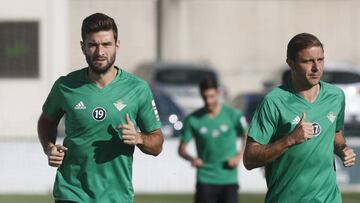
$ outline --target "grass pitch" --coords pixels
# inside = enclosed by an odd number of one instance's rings
[[[154,195],[146,194],[139,194],[135,196],[135,202],[138,203],[193,203],[193,194],[158,194]],[[0,203],[53,203],[54,201],[51,195],[0,195]],[[265,194],[244,194],[242,193],[239,195],[241,203],[263,203]],[[343,193],[343,203],[360,203],[360,193]]]

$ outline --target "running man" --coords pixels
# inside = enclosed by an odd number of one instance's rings
[[[186,118],[179,148],[179,153],[181,157],[191,162],[192,166],[197,168],[197,179],[195,201],[197,203],[238,203],[238,171],[237,167],[242,158],[244,148],[246,141],[246,133],[247,124],[245,118],[240,111],[226,105],[219,103],[219,93],[217,81],[212,78],[204,79],[200,84],[200,90],[205,106],[191,114]],[[196,143],[197,157],[191,156],[187,151],[187,144],[193,137]],[[243,136],[243,145],[238,152],[236,142],[238,136]]]
[[[313,34],[303,33],[293,37],[288,44],[287,51],[287,63],[291,70],[291,79],[268,93],[258,108],[251,122],[244,157],[245,168],[250,169],[265,166],[265,173],[268,189],[265,202],[269,203],[288,202],[294,203],[301,202],[319,202],[338,203],[342,201],[340,192],[336,182],[334,153],[342,159],[344,166],[349,167],[354,165],[356,156],[353,150],[347,146],[343,133],[344,125],[344,118],[345,100],[343,91],[335,86],[321,81],[324,69],[324,51],[322,43]]]
[[[81,33],[82,37],[81,48],[89,67],[78,70],[58,79],[53,86],[43,106],[43,111],[38,122],[38,135],[44,151],[48,158],[49,166],[58,167],[53,192],[56,203],[73,202],[81,203],[95,202],[108,203],[113,202],[130,203],[134,202],[134,193],[132,183],[132,167],[134,146],[138,147],[144,153],[156,156],[162,151],[163,137],[160,129],[161,125],[154,100],[148,84],[142,80],[114,65],[116,55],[119,45],[117,27],[113,19],[106,15],[98,13],[89,16],[83,20]],[[66,136],[62,145],[56,143],[56,131],[59,121],[65,115],[65,128]]]

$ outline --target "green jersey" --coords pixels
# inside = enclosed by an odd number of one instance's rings
[[[55,83],[43,107],[44,114],[53,119],[58,119],[65,115],[65,136],[63,145],[68,148],[62,164],[57,170],[53,193],[56,200],[68,200],[78,202],[95,202],[108,203],[118,202],[125,203],[134,201],[134,196],[132,184],[132,167],[134,147],[123,143],[121,139],[121,131],[116,127],[120,124],[126,124],[125,116],[127,112],[131,119],[142,132],[151,132],[161,127],[155,103],[150,89],[146,82],[120,69],[112,82],[102,89],[88,79],[88,67],[74,72],[64,77],[60,77]]]
[[[290,83],[284,85],[276,88],[267,95],[259,106],[254,116],[250,125],[249,134],[255,141],[261,144],[267,144],[272,143],[291,133],[297,125],[301,118],[303,112],[307,113],[305,122],[312,122],[314,133],[313,138],[302,143],[291,147],[283,154],[278,158],[265,166],[265,173],[268,189],[265,202],[273,203],[282,202],[289,202],[293,203],[302,202],[337,203],[341,202],[341,195],[337,186],[334,161],[334,144],[335,132],[343,129],[344,121],[344,112],[345,104],[343,92],[338,88],[330,84],[324,82],[320,82],[320,92],[315,102],[311,103],[295,93]]]
[[[227,165],[227,160],[237,155],[236,140],[237,136],[244,134],[245,129],[247,126],[246,122],[240,111],[223,104],[221,110],[215,118],[210,117],[206,109],[202,108],[193,113],[186,118],[181,139],[181,141],[186,143],[190,141],[193,136],[195,138],[197,153],[199,158],[203,160],[204,164],[202,167],[197,170],[197,182],[201,183],[222,185],[223,184],[235,184],[238,182],[237,173],[237,168],[229,168]]]

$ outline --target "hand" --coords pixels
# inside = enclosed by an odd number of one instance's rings
[[[59,145],[51,145],[46,152],[45,152],[48,157],[48,164],[53,167],[58,167],[61,165],[65,155],[65,151],[67,151],[67,148],[63,146],[58,144]]]
[[[199,168],[203,166],[203,162],[202,159],[196,158],[195,158],[191,161],[191,165],[196,168]]]
[[[306,115],[304,112],[301,119],[293,131],[288,137],[290,144],[290,145],[299,144],[304,142],[307,140],[312,138],[313,134],[313,130],[312,123],[305,122]]]
[[[122,138],[124,143],[129,145],[133,145],[142,144],[143,142],[141,135],[136,130],[134,125],[130,119],[129,114],[127,113],[125,118],[127,124],[121,125],[118,126],[119,129],[122,129]]]
[[[343,155],[342,153],[342,157],[343,165],[346,167],[350,167],[354,165],[355,165],[356,158],[356,154],[354,153],[353,149],[347,146],[342,150]]]
[[[236,168],[238,165],[241,159],[240,158],[236,156],[237,157],[233,157],[227,160],[227,163],[228,167],[232,168]]]

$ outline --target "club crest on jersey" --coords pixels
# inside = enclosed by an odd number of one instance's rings
[[[92,117],[97,121],[101,121],[105,119],[106,115],[106,112],[104,108],[100,107],[96,107],[93,111],[92,113]]]
[[[315,136],[315,137],[319,135],[321,132],[321,128],[320,124],[319,124],[315,122],[313,124],[312,122],[313,132],[313,136]]]
[[[336,119],[336,117],[334,113],[333,112],[329,112],[327,116],[327,117],[332,124]]]
[[[126,104],[121,100],[119,100],[114,103],[112,104],[120,111],[128,105]]]

